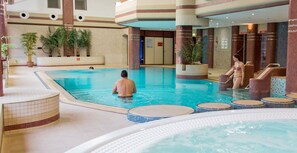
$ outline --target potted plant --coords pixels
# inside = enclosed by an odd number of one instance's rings
[[[181,64],[185,64],[183,65],[190,64],[197,64],[201,63],[202,55],[202,49],[203,45],[201,41],[199,41],[196,43],[195,43],[192,41],[186,41],[183,46],[180,52],[179,51],[179,55],[181,58]]]
[[[21,42],[22,44],[25,48],[25,55],[27,55],[28,59],[27,63],[28,67],[33,67],[32,56],[36,54],[35,53],[34,50],[33,50],[36,45],[37,39],[37,34],[35,33],[25,33],[23,34],[22,34],[21,38]]]
[[[41,35],[40,38],[41,43],[43,44],[42,49],[44,52],[49,54],[49,57],[52,57],[53,52],[56,50],[57,50],[58,44],[55,37],[54,32],[52,32],[53,30],[50,26],[48,29],[48,32],[46,36]],[[49,52],[47,52],[43,49],[45,49]]]
[[[91,39],[91,32],[89,30],[85,30],[86,29],[82,30],[79,30],[78,34],[79,36],[77,40],[77,54],[75,55],[80,56],[80,49],[86,48],[87,54],[87,56],[90,56]]]
[[[203,49],[203,45],[201,41],[197,41],[197,43],[195,43],[192,41],[186,41],[183,46],[178,55],[180,56],[181,60],[181,64],[177,64],[176,67],[176,74],[178,78],[191,79],[206,79],[208,76],[208,65],[206,64],[201,64],[202,54]]]
[[[63,46],[65,43],[66,31],[64,27],[60,27],[55,31],[54,36],[54,38],[56,42],[57,48],[56,50],[58,54],[58,57],[61,57],[61,55],[60,51]]]
[[[72,55],[68,52],[74,51],[75,52],[77,45],[77,41],[78,33],[76,29],[74,29],[67,31],[66,29],[65,32],[65,47],[67,51],[67,55],[65,56],[69,56]]]
[[[11,44],[3,43],[1,45],[1,52],[2,58],[7,59],[8,59],[8,54],[9,56],[8,52],[8,49],[11,48],[15,48],[15,44]]]

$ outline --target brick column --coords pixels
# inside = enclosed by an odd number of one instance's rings
[[[276,57],[275,58],[276,54],[276,35],[277,27],[277,23],[268,23],[267,26],[267,32],[266,49],[266,65],[268,65],[270,63],[275,63]]]
[[[175,45],[176,49],[176,64],[180,64],[182,60],[179,55],[179,51],[182,49],[184,43],[188,41],[192,40],[192,26],[177,26],[176,29],[176,47]]]
[[[297,67],[296,69],[297,63],[297,39],[297,1],[295,0],[290,0],[289,12],[289,16],[288,27],[289,27],[288,32],[288,43],[287,58],[287,62],[286,81],[286,93],[297,92],[297,76],[296,78],[297,72]]]
[[[73,29],[74,19],[74,15],[73,10],[74,6],[73,4],[73,0],[65,0],[61,1],[63,2],[63,8],[62,6],[63,12],[63,25],[65,28],[65,29],[69,30]],[[65,55],[68,56],[74,56],[74,52],[73,48],[72,50],[67,47],[64,46],[64,57]]]
[[[6,7],[4,0],[0,0],[0,39],[1,37],[6,35],[6,20],[5,18],[6,10],[5,6]],[[3,66],[1,52],[0,55],[0,61],[1,59],[0,64],[0,96],[3,96],[3,76],[2,78],[3,74]],[[0,41],[0,48],[2,45],[2,38]]]
[[[129,69],[139,69],[140,67],[140,57],[139,53],[140,47],[139,45],[140,41],[140,29],[138,28],[129,27],[129,33],[128,38],[129,42],[128,53],[129,51],[128,55],[129,61],[128,66],[129,64]]]
[[[209,68],[213,68],[213,62],[214,56],[213,58],[214,54],[213,56],[214,52],[214,28],[210,28],[209,30],[208,28],[208,66]]]
[[[233,55],[237,53],[237,51],[240,56],[242,61],[243,61],[243,37],[244,36],[240,35],[239,36],[240,26],[232,26],[232,41],[231,56],[231,67],[234,63],[233,59]]]
[[[253,24],[255,25],[248,25],[247,42],[247,61],[251,61],[254,65],[254,69],[256,73],[259,69],[260,71],[261,54],[261,37],[257,34],[258,26],[258,25]]]

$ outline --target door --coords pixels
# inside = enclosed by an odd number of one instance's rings
[[[173,38],[164,38],[164,64],[169,64],[167,65],[172,64],[173,64]]]

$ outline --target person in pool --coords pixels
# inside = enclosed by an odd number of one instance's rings
[[[232,68],[234,72],[233,79],[233,89],[237,89],[241,86],[240,85],[242,86],[244,81],[244,66],[243,62],[242,62],[238,59],[241,57],[237,54],[235,54],[234,56],[233,54],[234,65],[231,69],[232,71]],[[232,77],[231,75],[230,77]]]
[[[128,74],[126,70],[123,70],[121,73],[121,75],[122,79],[121,79],[116,82],[112,91],[112,94],[118,94],[118,97],[124,98],[128,97],[132,97],[133,93],[136,93],[136,88],[135,84],[133,80],[128,79]]]

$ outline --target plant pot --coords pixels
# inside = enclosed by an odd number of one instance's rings
[[[29,67],[33,67],[34,63],[35,62],[27,62],[27,66]]]
[[[180,64],[176,64],[176,76],[177,78],[186,79],[196,80],[203,79],[207,79],[208,77],[208,66],[207,64],[193,65]],[[183,71],[184,67],[186,67],[185,70],[184,69]]]

